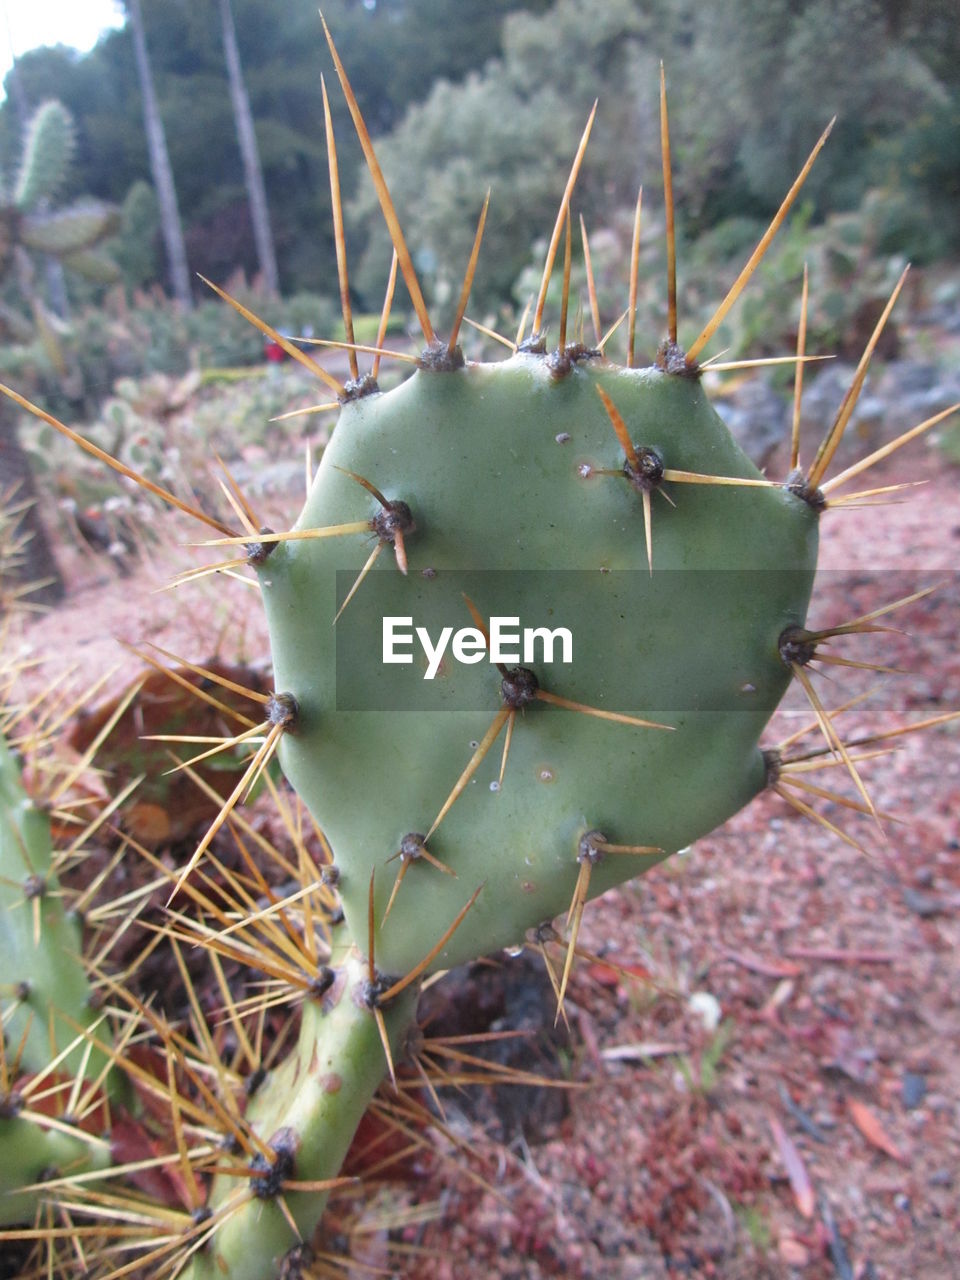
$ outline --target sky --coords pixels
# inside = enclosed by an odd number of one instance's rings
[[[63,44],[85,51],[90,49],[103,31],[124,25],[121,0],[0,0],[0,81],[6,76],[15,55],[20,55],[37,46]],[[4,95],[0,87],[0,101]]]

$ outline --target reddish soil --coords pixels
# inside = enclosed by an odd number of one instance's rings
[[[573,1038],[553,1054],[569,1079],[589,1086],[571,1095],[566,1118],[549,1118],[536,1134],[488,1133],[453,1099],[448,1125],[474,1151],[470,1168],[490,1184],[488,1191],[465,1175],[459,1154],[371,1197],[349,1236],[357,1277],[367,1264],[423,1280],[541,1280],[661,1280],[665,1277],[944,1280],[960,1276],[960,993],[955,959],[960,930],[960,723],[896,740],[898,750],[862,766],[869,790],[887,815],[885,841],[871,820],[830,802],[820,810],[867,848],[865,855],[768,794],[692,850],[588,908],[580,941],[599,958],[576,968],[567,1000]],[[955,636],[960,615],[958,471],[946,469],[935,453],[913,449],[912,472],[928,482],[905,502],[823,516],[823,577],[811,615],[814,625],[833,625],[939,581],[940,590],[890,620],[906,632],[848,638],[836,652],[914,671],[897,677],[835,667],[818,683],[829,706],[877,683],[878,691],[840,721],[848,734],[873,732],[957,709],[960,666]],[[255,662],[266,650],[254,591],[215,579],[156,595],[171,572],[168,556],[124,580],[106,564],[65,547],[59,552],[72,589],[67,604],[32,628],[35,651],[52,654],[46,674],[76,663],[78,687],[117,662],[116,687],[139,665],[116,642],[152,642],[200,662],[218,650],[225,659]],[[790,697],[769,739],[772,744],[811,718],[801,697]],[[720,1031],[708,1031],[689,999],[705,992],[719,1004]],[[856,795],[836,768],[825,785]],[[869,482],[878,485],[898,479],[888,468]],[[613,965],[633,965],[641,976],[627,977]],[[437,1134],[437,1152],[450,1154],[449,1142]]]

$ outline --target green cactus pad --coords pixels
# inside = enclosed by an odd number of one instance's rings
[[[24,1036],[20,1065],[27,1072],[39,1071],[75,1041],[75,1045],[61,1063],[63,1073],[76,1072],[85,1059],[88,1078],[97,1075],[106,1061],[99,1049],[87,1054],[82,1031],[96,1020],[90,1004],[91,990],[81,960],[81,932],[78,920],[67,915],[53,871],[49,817],[24,792],[16,758],[0,736],[0,966],[5,987],[1,1004],[5,1013],[4,1025],[8,1043],[16,1047]]]
[[[29,249],[58,256],[73,255],[90,249],[119,228],[120,217],[117,208],[93,201],[85,201],[48,214],[35,214],[24,218],[20,227],[21,241]]]
[[[567,627],[573,635],[573,664],[530,663],[543,690],[580,704],[671,725],[670,731],[612,722],[537,700],[517,712],[503,785],[497,789],[504,730],[426,845],[456,878],[422,860],[410,867],[375,942],[378,966],[402,973],[421,959],[479,884],[485,885],[474,907],[432,966],[438,969],[522,940],[530,928],[567,910],[578,877],[578,844],[586,832],[599,829],[611,844],[656,847],[649,855],[608,855],[593,869],[590,896],[638,873],[717,826],[764,787],[766,768],[756,742],[790,680],[777,651],[783,627],[804,621],[816,558],[817,518],[810,506],[784,489],[665,482],[652,497],[653,575],[648,568],[641,494],[621,473],[625,457],[597,388],[602,387],[624,419],[634,445],[654,449],[667,469],[757,480],[760,474],[736,446],[696,379],[584,360],[556,378],[547,357],[521,354],[499,365],[471,365],[452,372],[421,371],[392,393],[367,395],[346,404],[297,527],[304,529],[375,519],[381,505],[354,477],[362,476],[388,500],[408,503],[416,528],[402,539],[410,570],[402,576],[388,544],[334,628],[336,610],[379,539],[377,532],[281,543],[259,569],[271,634],[277,688],[297,697],[301,718],[281,747],[283,767],[332,842],[347,920],[356,937],[365,936],[370,875],[375,872],[377,922],[381,922],[400,862],[390,860],[407,834],[427,832],[501,707],[501,673],[485,659],[475,666],[446,660],[435,681],[427,682],[417,644],[412,666],[383,666],[380,622],[384,615],[409,617],[430,631],[471,626],[464,591],[484,616],[520,617],[522,626]]]

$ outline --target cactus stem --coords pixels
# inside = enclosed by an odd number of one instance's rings
[[[342,316],[347,344],[353,344],[354,336],[348,274],[342,204],[336,147],[333,124],[324,76],[321,73],[321,86],[328,157],[328,164],[335,243]],[[349,357],[352,378],[359,379],[359,369],[355,350],[351,349]]]
[[[29,413],[45,422],[85,451],[160,499],[210,527],[226,535],[232,534],[231,528],[201,510],[186,503],[167,490],[122,463],[30,401],[5,385],[0,384],[0,392],[18,404]]]
[[[791,429],[791,445],[789,471],[795,471],[799,465],[799,442],[803,380],[803,366],[806,347],[806,338],[808,311],[808,296],[809,276],[808,265],[805,261],[804,267],[796,351],[797,361],[795,370],[793,411]]]
[[[846,393],[833,423],[817,452],[807,477],[808,486],[813,489],[819,488],[825,473],[838,447],[858,401],[875,348],[904,284],[910,268],[909,263],[900,276],[864,350],[850,386]]]
[[[546,298],[559,241],[568,215],[571,197],[580,169],[596,114],[598,101],[595,101],[582,134],[567,181],[548,248],[539,291],[534,311],[532,337],[537,338],[541,333]]]
[[[588,292],[588,296],[595,341],[599,347],[601,340],[601,327],[598,298],[587,231],[584,219],[581,212],[579,219]]]
[[[489,205],[491,192],[488,187],[479,218],[476,232],[464,279],[456,314],[447,346],[448,355],[452,356],[456,348],[461,325],[463,321],[475,274]]]
[[[664,64],[660,62],[660,137],[666,225],[668,317],[668,339],[671,346],[676,346],[678,329],[677,310],[676,247],[672,171]]]
[[[378,198],[393,244],[403,276],[420,323],[424,338],[429,346],[436,338],[412,259],[403,234],[390,193],[357,101],[325,20],[321,13],[321,21],[339,79]]]
[[[641,218],[643,186],[639,188],[635,210],[631,248],[628,303],[629,320],[626,364],[628,368],[634,366],[637,309]]]
[[[831,132],[836,120],[835,115],[825,128],[769,225],[739,275],[707,324],[687,352],[686,361],[692,367],[696,358],[713,336],[740,295],[764,256],[804,183],[819,153]]]

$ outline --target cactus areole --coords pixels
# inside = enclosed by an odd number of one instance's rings
[[[765,787],[765,767],[757,740],[790,680],[777,645],[782,631],[805,620],[817,552],[817,515],[806,501],[782,487],[768,486],[734,442],[696,378],[615,366],[600,358],[577,360],[558,378],[547,355],[519,353],[501,363],[419,370],[397,389],[346,401],[296,529],[306,531],[369,520],[370,534],[285,540],[258,568],[270,629],[277,687],[291,692],[301,708],[297,728],[281,742],[283,767],[332,843],[347,922],[356,938],[365,937],[371,873],[375,878],[378,966],[403,974],[424,955],[427,922],[448,923],[478,885],[484,889],[432,967],[440,968],[523,941],[526,931],[566,910],[578,877],[577,847],[585,831],[601,828],[611,844],[652,852],[599,858],[590,896],[640,872],[716,827]],[[572,652],[513,669],[483,660],[491,617],[569,632]],[[650,481],[651,572],[641,483],[624,453],[600,389],[626,424],[636,459],[657,458],[660,472],[753,480],[748,486]],[[409,831],[427,832],[426,847],[454,876],[421,859],[404,881],[381,927],[393,879],[387,864]],[[398,618],[411,620],[428,641],[402,650],[412,661],[385,663],[383,637]],[[429,646],[473,624],[468,644],[445,654],[429,685]],[[401,503],[404,510],[403,571],[382,516]],[[378,549],[373,566],[343,607],[364,565]],[[524,672],[528,696],[518,694],[516,672]]]

